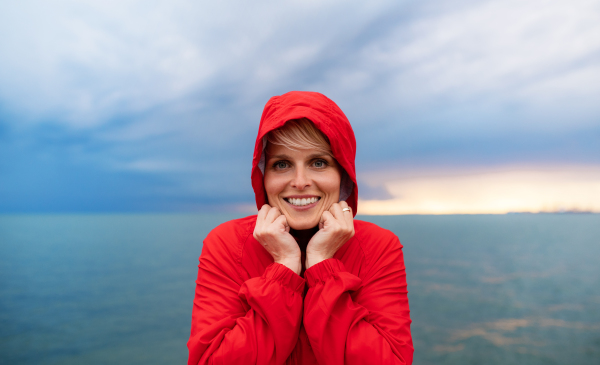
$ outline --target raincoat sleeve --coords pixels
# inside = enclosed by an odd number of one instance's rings
[[[401,244],[394,234],[385,250],[377,257],[370,258],[374,261],[363,280],[347,271],[341,261],[335,258],[322,261],[308,269],[305,274],[309,286],[304,305],[304,326],[316,357],[320,364],[336,365],[349,364],[411,364],[413,354],[405,269]]]
[[[239,242],[240,238],[227,229],[214,229],[205,241],[199,261],[199,268],[193,309],[191,334],[188,344],[189,353],[188,364],[283,364],[292,351],[297,341],[301,324],[303,296],[305,280],[283,265],[273,263],[266,268],[262,276],[242,281],[235,250],[242,246]]]

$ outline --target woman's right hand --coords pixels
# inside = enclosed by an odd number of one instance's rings
[[[275,262],[284,265],[299,275],[302,267],[301,260],[301,251],[296,241],[289,232],[290,228],[288,224],[285,215],[281,214],[278,208],[266,204],[259,210],[253,235],[256,240],[271,254]]]

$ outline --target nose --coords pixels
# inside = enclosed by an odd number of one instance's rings
[[[295,173],[291,182],[291,186],[299,190],[303,190],[311,185],[311,181],[309,175],[309,173],[305,167],[300,167],[296,168]]]

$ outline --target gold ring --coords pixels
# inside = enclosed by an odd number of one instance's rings
[[[347,207],[342,209],[343,212],[350,211],[351,211],[351,208]]]

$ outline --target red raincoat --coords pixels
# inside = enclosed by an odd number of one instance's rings
[[[413,353],[405,270],[401,243],[393,233],[368,222],[354,220],[355,236],[343,245],[332,259],[324,260],[305,271],[304,278],[282,265],[274,263],[272,256],[252,237],[256,219],[255,215],[222,224],[213,230],[204,241],[201,255],[193,310],[188,364],[328,364],[411,364]],[[265,134],[292,119],[308,118],[329,138],[333,154],[346,173],[347,201],[353,212],[357,211],[357,189],[354,162],[356,147],[354,135],[347,118],[335,103],[322,94],[309,92],[292,92],[270,99],[263,112],[253,158],[252,181],[258,209],[266,202],[261,165]]]

